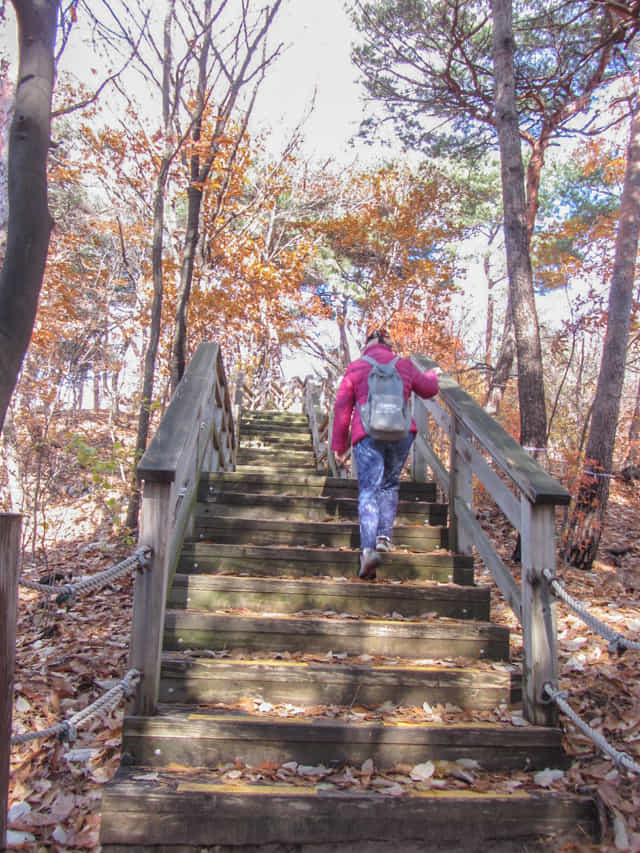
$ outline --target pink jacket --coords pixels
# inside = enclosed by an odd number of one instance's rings
[[[334,452],[344,453],[348,446],[349,428],[351,425],[351,443],[355,444],[366,436],[356,403],[361,404],[365,403],[368,395],[368,375],[372,365],[358,358],[349,365],[338,390],[335,403],[334,419],[331,448]],[[438,378],[434,371],[420,372],[410,359],[401,358],[396,365],[404,384],[405,399],[408,399],[412,391],[422,398],[429,398],[438,393]],[[395,356],[392,350],[382,344],[375,343],[366,348],[363,354],[383,363],[389,363]],[[412,421],[411,432],[417,432],[416,423]]]

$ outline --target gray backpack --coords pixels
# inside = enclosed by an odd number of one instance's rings
[[[367,356],[362,356],[362,360],[367,361],[371,366],[368,378],[368,394],[366,402],[358,407],[364,429],[370,437],[380,440],[398,440],[407,437],[412,421],[410,407],[405,399],[403,381],[396,367],[399,356],[395,357],[390,363],[382,364]]]

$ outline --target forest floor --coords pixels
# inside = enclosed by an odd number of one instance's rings
[[[127,671],[133,577],[125,576],[101,591],[77,599],[68,606],[58,606],[32,590],[20,589],[17,633],[13,732],[20,733],[48,728],[96,700]],[[119,767],[122,704],[113,713],[100,713],[80,730],[73,744],[50,738],[15,747],[12,752],[9,822],[11,848],[37,853],[99,852],[101,790]],[[403,768],[381,780],[392,795],[402,796],[411,785],[507,790],[540,788],[587,793],[596,797],[605,834],[600,845],[585,841],[558,842],[556,849],[580,851],[640,851],[640,779],[621,772],[561,715],[565,747],[572,760],[570,769],[536,773],[484,774],[478,770],[450,773],[445,766]],[[47,505],[47,546],[25,556],[23,575],[32,581],[54,573],[75,579],[105,570],[134,552],[134,544],[118,534],[114,520],[123,501],[124,478],[96,476],[96,457],[88,464],[86,454],[75,454],[76,467],[68,460],[56,482],[56,499]],[[615,746],[640,762],[640,653],[631,650],[618,657],[561,603],[557,606],[561,686],[574,710]],[[598,561],[591,573],[568,569],[559,571],[568,591],[616,631],[640,640],[640,484],[614,481]],[[480,519],[517,577],[520,568],[509,559],[515,543],[513,531],[500,514],[488,507],[479,507]],[[411,719],[469,719],[458,709],[425,706],[421,708],[380,708],[367,718],[388,714]],[[75,426],[76,434],[85,436],[87,445],[108,452],[114,435],[105,418],[90,417]],[[522,637],[514,616],[496,589],[492,593],[492,619],[511,629],[512,660],[517,664],[521,658]],[[343,784],[376,785],[375,768],[362,766],[340,776]],[[222,768],[220,773],[252,779],[280,773],[278,768]],[[491,578],[478,560],[477,583],[490,584]],[[119,441],[130,446],[134,431],[120,429]],[[509,710],[514,725],[525,725],[520,715]],[[326,709],[314,708],[313,714],[327,713]],[[505,719],[502,708],[496,718]]]

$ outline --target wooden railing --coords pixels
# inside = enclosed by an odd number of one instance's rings
[[[527,720],[538,725],[552,725],[555,721],[555,707],[544,701],[544,683],[557,684],[557,661],[555,609],[548,585],[541,574],[546,569],[556,572],[555,506],[569,504],[570,494],[554,479],[479,405],[450,377],[441,374],[439,397],[426,400],[414,398],[414,415],[418,429],[412,460],[412,475],[415,480],[426,480],[428,468],[448,500],[450,517],[450,549],[470,555],[474,547],[522,625],[523,635],[523,713]],[[517,582],[477,520],[473,508],[475,487],[480,483],[520,535],[521,583]],[[448,468],[435,450],[438,444],[435,426],[448,449]],[[413,361],[422,370],[437,369],[437,363],[424,356],[414,356]]]
[[[149,547],[152,552],[149,569],[138,574],[135,582],[130,664],[143,674],[131,711],[137,714],[153,714],[157,703],[166,597],[175,572],[184,539],[189,532],[201,473],[231,470],[235,467],[236,444],[231,401],[219,347],[212,343],[203,343],[197,349],[137,469],[138,476],[143,483],[139,545]]]
[[[346,469],[338,465],[331,447],[331,439],[333,428],[333,404],[328,405],[328,401],[322,399],[322,388],[311,377],[307,377],[303,384],[302,408],[308,419],[317,469],[328,471],[329,475],[338,478],[344,478],[348,475]]]
[[[475,548],[520,622],[523,630],[523,712],[527,720],[538,725],[552,725],[556,720],[555,706],[543,700],[545,683],[557,684],[557,662],[555,609],[549,587],[541,573],[546,569],[556,572],[555,506],[569,504],[570,494],[554,479],[468,394],[449,376],[440,374],[440,395],[427,401],[414,396],[413,411],[418,430],[411,457],[411,472],[414,480],[424,481],[433,477],[449,502],[449,548],[470,556]],[[517,582],[477,520],[474,511],[474,488],[482,486],[520,535],[521,583]],[[317,459],[325,459],[325,468],[332,476],[345,476],[327,449],[330,439],[331,413],[321,414],[312,383],[305,382],[304,409],[308,416]],[[412,360],[422,370],[439,369],[437,363],[423,355],[415,355]],[[321,422],[329,424],[328,435],[322,434]]]

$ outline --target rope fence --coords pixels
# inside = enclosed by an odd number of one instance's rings
[[[122,699],[132,696],[136,686],[140,682],[141,674],[138,669],[131,669],[113,687],[92,703],[69,718],[45,729],[11,736],[10,745],[17,746],[35,740],[53,737],[72,742],[76,739],[78,728],[97,715],[105,711],[112,711]],[[133,554],[116,565],[106,570],[70,583],[55,585],[23,579],[19,581],[20,586],[50,596],[55,595],[58,604],[73,600],[77,595],[102,589],[113,581],[135,570],[139,572],[149,570],[152,549],[147,546],[137,549]]]
[[[601,734],[596,731],[577,714],[567,702],[568,692],[556,689],[548,682],[545,686],[545,701],[554,702],[558,707],[574,724],[584,734],[593,741],[604,754],[611,758],[614,763],[618,768],[627,770],[640,775],[640,764],[633,759],[628,753],[618,750],[610,744]]]
[[[614,630],[587,610],[579,601],[567,592],[562,582],[548,569],[544,569],[542,574],[554,596],[565,603],[590,629],[608,642],[609,652],[621,654],[628,650],[640,650],[640,642],[629,639]],[[559,710],[569,718],[579,730],[595,743],[602,753],[609,757],[617,767],[640,775],[640,764],[627,753],[617,749],[580,717],[567,702],[568,692],[556,688],[548,681],[543,688],[543,701],[555,703]]]
[[[610,652],[621,654],[628,650],[640,650],[640,642],[629,639],[615,631],[588,611],[580,602],[569,594],[560,580],[556,578],[549,569],[545,569],[542,573],[555,597],[561,600],[583,620],[586,625],[608,642]]]
[[[80,594],[92,591],[96,591],[106,586],[114,580],[129,573],[133,570],[143,571],[149,568],[149,561],[152,552],[150,548],[145,547],[139,549],[132,555],[113,567],[97,574],[80,579],[73,583],[67,583],[60,585],[54,585],[19,579],[20,586],[37,591],[46,595],[56,595],[56,602],[60,604],[73,599]]]
[[[17,735],[11,737],[11,746],[21,745],[34,740],[55,737],[72,742],[77,738],[77,730],[85,723],[105,710],[112,711],[120,702],[124,698],[130,697],[141,678],[141,674],[137,669],[132,669],[111,688],[94,702],[72,716],[68,719],[46,729]]]

